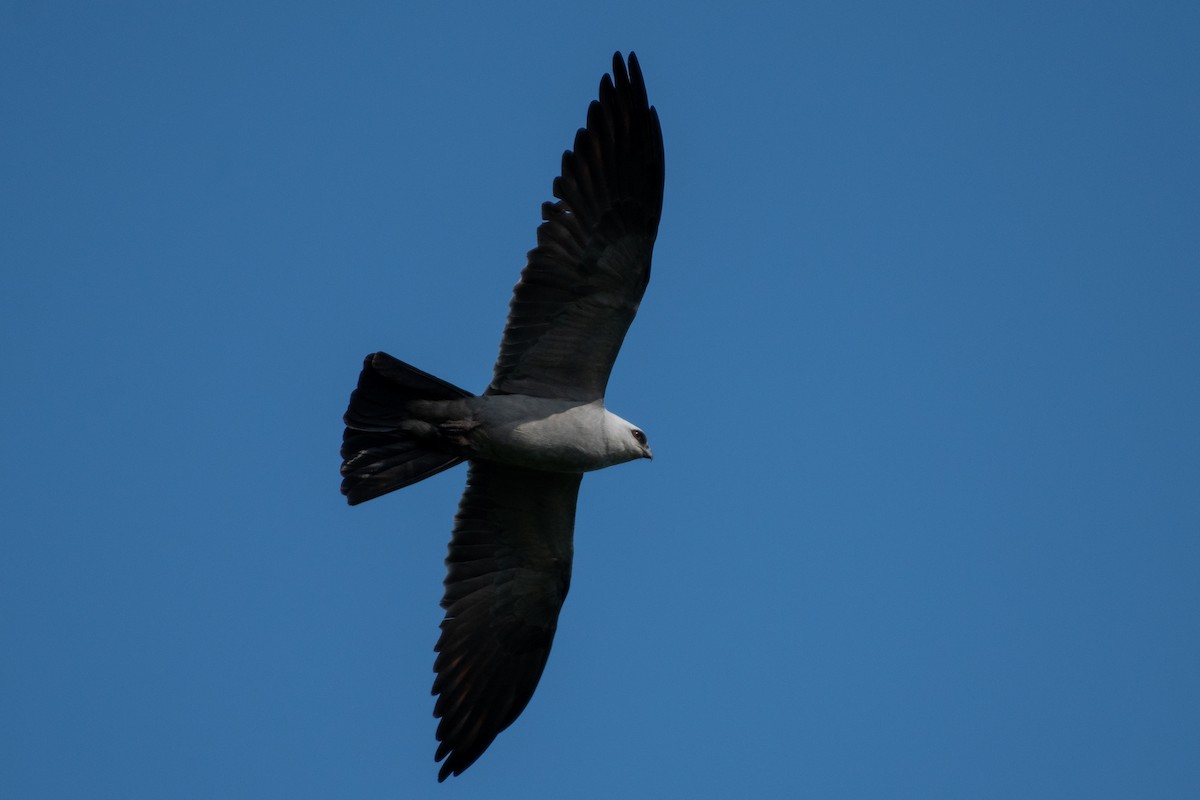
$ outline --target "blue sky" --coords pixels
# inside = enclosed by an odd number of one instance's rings
[[[4,533],[0,541],[0,795],[7,798],[648,797],[1175,798],[1200,795],[1200,105],[1195,3],[752,3],[714,12],[689,4],[523,4],[520,9],[449,4],[4,4],[0,7],[0,404]],[[559,163],[615,50],[637,50],[666,137],[667,189],[651,284],[608,388],[610,408],[647,429],[656,457],[586,477],[578,512],[574,579],[547,671],[528,710],[463,777],[436,785],[431,687],[445,545],[464,476],[462,468],[351,510],[338,493],[340,419],[364,354],[381,348],[470,390],[486,386],[509,299]]]

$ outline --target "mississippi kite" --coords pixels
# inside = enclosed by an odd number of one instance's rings
[[[598,93],[552,187],[558,202],[543,204],[537,242],[515,287],[491,383],[478,397],[380,352],[367,356],[344,418],[342,489],[350,504],[361,503],[468,461],[467,481],[449,543],[435,681],[439,782],[468,768],[528,704],[546,663],[571,574],[575,509],[582,473],[652,455],[643,431],[605,409],[604,396],[611,369],[647,285],[663,199],[664,153],[657,111],[650,106],[638,61],[631,51],[627,67],[619,52],[614,55],[612,76],[604,75]]]

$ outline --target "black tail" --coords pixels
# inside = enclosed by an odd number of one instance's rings
[[[352,394],[344,419],[346,425],[341,452],[343,458],[341,490],[352,506],[419,481],[462,462],[463,457],[430,448],[400,426],[409,418],[406,404],[415,400],[455,400],[472,396],[467,392],[402,362],[382,351],[366,357],[356,390]]]

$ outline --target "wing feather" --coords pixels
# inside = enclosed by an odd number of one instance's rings
[[[516,287],[488,394],[523,394],[590,401],[603,397],[612,366],[645,290],[662,207],[664,164],[661,130],[655,109],[650,107],[637,57],[631,52],[627,65],[618,52],[613,58],[613,72],[602,79],[597,99],[589,105],[586,127],[576,133],[573,149],[563,154],[561,173],[552,184],[557,203],[544,203],[537,240]]]
[[[449,547],[443,606],[446,610],[436,651],[434,692],[438,697],[434,713],[439,719],[437,761],[443,761],[438,780],[461,773],[481,755],[500,732],[514,721],[531,698],[548,658],[560,610],[570,584],[575,508],[581,476],[522,469],[483,461],[472,461]]]

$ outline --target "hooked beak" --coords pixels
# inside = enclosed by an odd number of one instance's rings
[[[653,460],[653,455],[651,450],[648,446],[644,448],[644,452],[643,457],[648,459]]]

